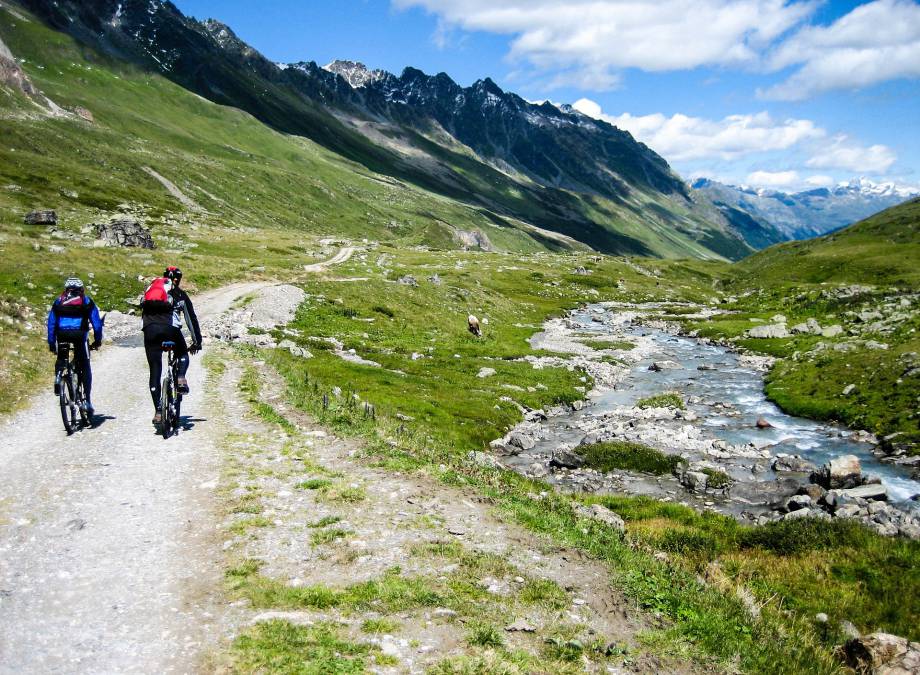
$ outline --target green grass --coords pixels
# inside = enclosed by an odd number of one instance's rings
[[[636,407],[641,408],[648,408],[671,407],[684,410],[685,406],[684,400],[678,392],[668,392],[640,399],[636,403]]]
[[[401,626],[399,622],[385,617],[365,619],[361,625],[361,631],[365,633],[376,634],[393,634],[398,632]]]
[[[297,489],[308,490],[324,490],[329,488],[334,483],[331,480],[322,478],[312,478],[301,482],[296,485]]]
[[[351,531],[340,528],[327,528],[325,529],[320,529],[313,533],[310,538],[311,544],[315,546],[319,546],[331,543],[339,539],[341,539],[353,534]]]
[[[478,623],[470,627],[467,636],[467,643],[473,646],[496,648],[504,645],[504,637],[501,630],[492,624],[484,623]]]
[[[264,672],[294,674],[334,675],[366,672],[369,659],[379,652],[379,647],[369,644],[354,643],[343,638],[338,627],[332,623],[323,623],[307,626],[294,625],[288,622],[275,620],[256,624],[234,640],[231,653],[233,671],[240,673]]]
[[[585,460],[585,466],[604,472],[611,472],[617,470],[626,470],[658,475],[671,474],[683,461],[679,456],[669,454],[641,444],[623,441],[592,444],[581,446],[576,450]]]

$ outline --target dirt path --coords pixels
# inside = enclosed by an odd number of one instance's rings
[[[321,272],[331,266],[343,263],[349,260],[355,251],[355,247],[342,247],[338,253],[331,258],[325,261],[308,265],[304,265],[303,269],[308,272]]]
[[[94,402],[102,423],[96,428],[65,437],[51,391],[36,396],[33,405],[0,426],[0,614],[0,672],[186,672],[193,669],[204,647],[222,637],[211,591],[219,587],[222,570],[214,552],[215,520],[210,514],[220,463],[214,440],[221,432],[221,420],[211,419],[203,398],[204,372],[199,358],[194,358],[189,374],[191,391],[182,408],[195,427],[166,441],[154,435],[150,422],[152,406],[147,389],[147,364],[138,338],[103,349],[94,360]],[[235,299],[266,284],[242,283],[198,296],[195,304],[202,319],[227,310]]]

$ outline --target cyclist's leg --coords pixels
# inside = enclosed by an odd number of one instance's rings
[[[161,393],[161,387],[160,382],[162,374],[162,342],[167,338],[159,331],[152,327],[145,333],[144,346],[149,369],[149,387],[155,411],[158,411]]]
[[[175,342],[175,351],[178,362],[178,376],[185,377],[190,363],[188,348],[184,337],[180,329],[174,327],[171,339]]]

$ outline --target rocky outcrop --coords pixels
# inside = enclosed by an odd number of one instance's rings
[[[94,224],[98,238],[107,246],[134,247],[149,249],[155,248],[155,244],[149,230],[145,228],[137,221],[125,218],[114,220],[109,223]]]
[[[909,641],[905,638],[886,633],[879,632],[851,639],[843,647],[843,655],[847,664],[858,673],[870,673],[874,675],[907,675],[920,672],[920,643]]]
[[[53,210],[35,210],[35,211],[28,212],[24,218],[24,224],[35,225],[56,225],[58,222],[57,213]]]
[[[21,92],[31,97],[38,95],[38,92],[28,77],[24,72],[5,43],[0,38],[0,85],[12,88]]]

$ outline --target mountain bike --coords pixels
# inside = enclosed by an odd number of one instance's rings
[[[179,362],[175,352],[175,343],[171,341],[162,342],[162,350],[168,354],[168,366],[162,382],[159,410],[161,415],[160,432],[165,440],[178,430],[179,424],[182,395],[177,386]]]
[[[89,426],[91,422],[85,408],[85,400],[83,384],[78,375],[69,342],[62,342],[57,345],[58,357],[58,363],[55,374],[55,391],[58,395],[62,421],[66,432],[69,436],[82,427]]]

